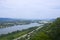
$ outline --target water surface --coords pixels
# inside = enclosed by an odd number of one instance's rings
[[[16,25],[11,27],[1,28],[0,29],[0,36],[2,34],[6,34],[19,30],[27,29],[31,27],[37,26],[41,25],[37,23],[30,23],[32,24],[20,25]]]

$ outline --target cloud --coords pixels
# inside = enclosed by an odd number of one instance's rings
[[[42,18],[40,17],[44,18],[48,18],[46,17],[50,18],[54,17],[54,18],[58,16],[60,16],[60,0],[0,0],[0,17],[8,17],[21,18]],[[1,15],[1,13],[2,13],[2,14]],[[4,14],[6,15],[3,15]],[[7,14],[8,14],[8,15],[7,16]]]

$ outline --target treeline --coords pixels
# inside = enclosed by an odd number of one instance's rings
[[[60,18],[57,18],[53,23],[45,24],[44,27],[43,27],[31,35],[31,36],[30,40],[60,40]]]
[[[13,21],[0,21],[0,28],[8,27],[16,25],[23,25],[32,23],[32,21],[28,20],[15,20]]]

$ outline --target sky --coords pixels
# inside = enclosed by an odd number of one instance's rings
[[[0,18],[20,18],[33,19],[41,19],[54,18],[60,17],[60,0],[0,0]]]

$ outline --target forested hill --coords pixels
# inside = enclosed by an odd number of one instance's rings
[[[57,18],[53,23],[49,24],[45,24],[44,27],[39,30],[35,33],[34,32],[33,36],[31,36],[30,40],[60,40],[60,18]]]

